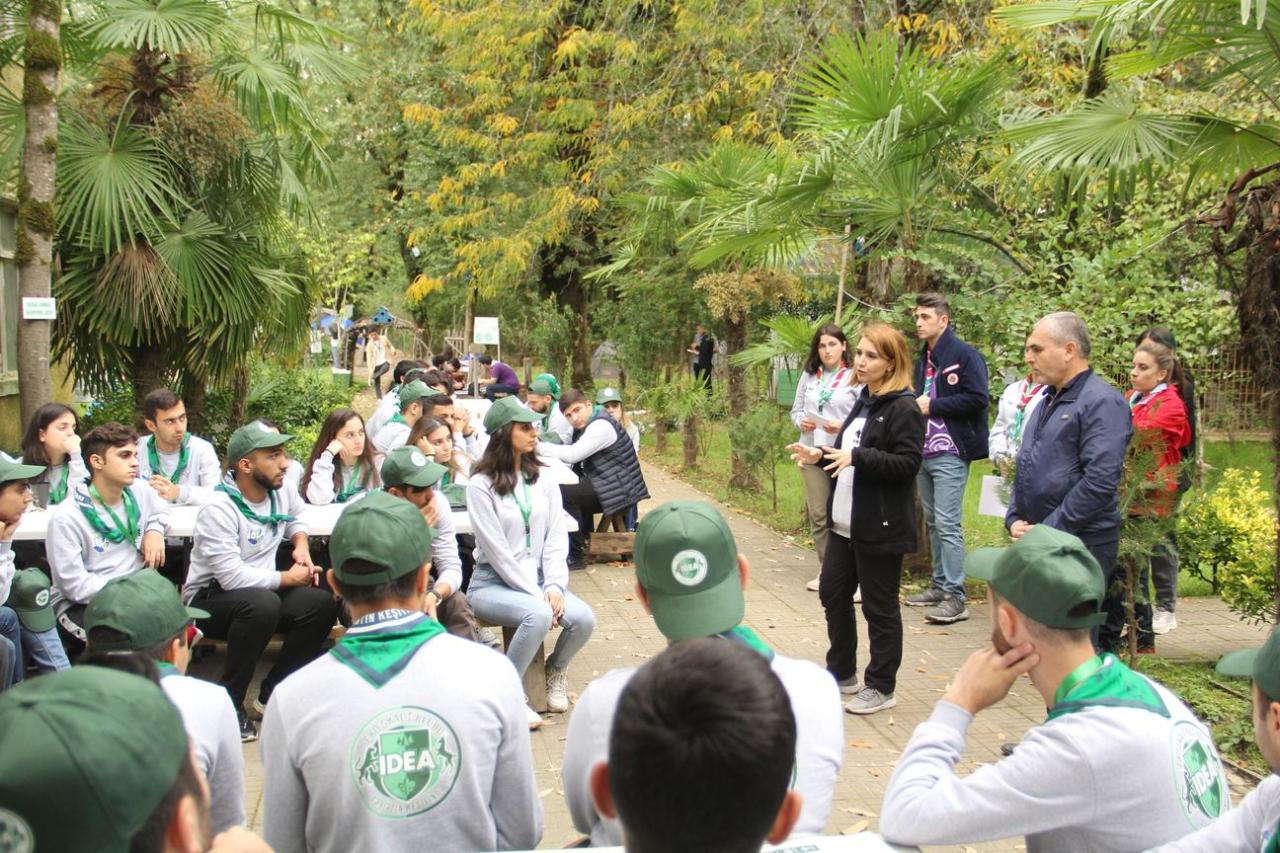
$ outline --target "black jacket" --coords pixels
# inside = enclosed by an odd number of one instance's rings
[[[835,446],[839,449],[845,428],[856,418],[865,415],[867,419],[858,448],[853,451],[852,464],[856,467],[850,528],[852,543],[861,550],[883,554],[906,554],[917,549],[917,529],[914,509],[916,476],[921,466],[925,424],[912,391],[906,390],[872,397],[865,389],[841,428]],[[827,502],[829,519],[833,500],[835,479]]]
[[[602,408],[591,420],[607,422],[615,431],[615,440],[613,444],[589,456],[580,464],[581,472],[590,482],[596,493],[604,514],[609,515],[621,512],[630,506],[650,497],[635,450],[630,438],[621,426]],[[574,441],[580,438],[584,430],[574,430]]]
[[[936,395],[930,404],[930,416],[943,419],[961,458],[966,461],[986,458],[988,454],[989,377],[985,360],[975,348],[957,337],[949,326],[939,338],[933,352]],[[915,368],[914,385],[916,389],[924,389],[928,346],[922,346]]]

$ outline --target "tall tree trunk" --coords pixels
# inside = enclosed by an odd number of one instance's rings
[[[655,439],[655,452],[659,455],[663,454],[667,451],[668,428],[668,422],[663,418],[660,417],[655,419],[654,423]]]
[[[689,417],[682,425],[683,463],[685,469],[690,469],[696,467],[698,451],[698,417]]]
[[[230,418],[232,428],[237,428],[244,423],[249,392],[249,370],[247,365],[241,364],[236,367],[233,375],[231,388],[232,394]]]
[[[171,363],[170,352],[167,348],[157,345],[148,346],[144,345],[132,347],[132,360],[131,381],[136,409],[140,411],[145,397],[152,391],[168,385]]]
[[[188,429],[192,434],[203,435],[207,421],[207,389],[204,380],[188,372],[182,376],[182,396],[188,416]]]
[[[749,406],[746,367],[732,363],[732,356],[745,350],[748,330],[748,320],[744,317],[740,320],[728,320],[725,325],[726,331],[726,349],[725,358],[727,378],[729,411],[730,418],[736,418],[745,414]],[[731,475],[729,485],[736,488],[753,491],[759,489],[759,483],[735,446],[731,450]]]
[[[58,110],[57,101],[61,57],[60,38],[61,4],[55,0],[29,0],[24,58],[23,98],[25,118],[23,174],[20,182],[16,255],[19,271],[19,289],[22,299],[48,297],[52,294],[52,250],[55,225],[55,188]],[[38,407],[52,400],[51,354],[51,320],[29,320],[20,316],[18,327],[18,369],[21,419],[26,423]]]

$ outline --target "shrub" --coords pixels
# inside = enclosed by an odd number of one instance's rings
[[[1271,622],[1275,613],[1275,563],[1276,519],[1269,506],[1269,499],[1261,484],[1261,473],[1228,468],[1216,488],[1187,503],[1178,521],[1178,537],[1181,563],[1188,571],[1212,583],[1230,609],[1244,619],[1256,622]]]
[[[729,432],[733,448],[747,465],[753,476],[769,480],[771,487],[773,509],[777,511],[777,465],[790,459],[786,448],[795,438],[796,428],[778,405],[770,401],[763,401],[744,414],[730,421]]]

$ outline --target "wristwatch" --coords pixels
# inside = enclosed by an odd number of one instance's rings
[[[444,600],[434,588],[430,590],[425,594],[434,596],[437,600],[437,604],[441,604]]]

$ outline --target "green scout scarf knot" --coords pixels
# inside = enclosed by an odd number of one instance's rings
[[[187,468],[189,460],[189,451],[190,435],[184,435],[181,444],[179,458],[172,474],[166,474],[161,467],[161,462],[154,435],[148,445],[148,462],[153,475],[161,476],[176,485]]]
[[[1147,680],[1132,670],[1109,652],[1085,662],[1066,677],[1055,693],[1053,707],[1048,714],[1047,721],[1093,707],[1123,707],[1147,710],[1167,718],[1171,716],[1160,696]]]
[[[276,499],[274,490],[268,491],[269,503],[269,514],[265,516],[257,514],[246,502],[239,490],[225,483],[217,485],[216,490],[227,494],[243,516],[247,519],[274,528],[279,524],[293,521],[294,517],[290,515],[276,512]]]
[[[376,689],[388,683],[406,667],[422,646],[435,637],[447,632],[441,624],[422,613],[393,609],[371,614],[355,622],[340,641],[329,653]]]
[[[401,412],[397,412],[386,422],[389,424],[401,424],[408,425]]]
[[[123,490],[122,494],[125,513],[125,518],[123,522],[105,502],[94,485],[90,484],[86,493],[76,493],[75,498],[78,507],[94,531],[113,544],[136,541],[139,530],[140,511],[136,499],[128,489]],[[94,503],[95,499],[110,517],[110,525],[101,517]]]
[[[739,625],[717,636],[741,643],[763,656],[767,661],[772,662],[776,654],[752,629]]]
[[[62,476],[60,481],[50,489],[49,498],[50,505],[56,505],[61,503],[66,497],[69,490],[69,477],[70,465],[69,460],[62,465]]]

